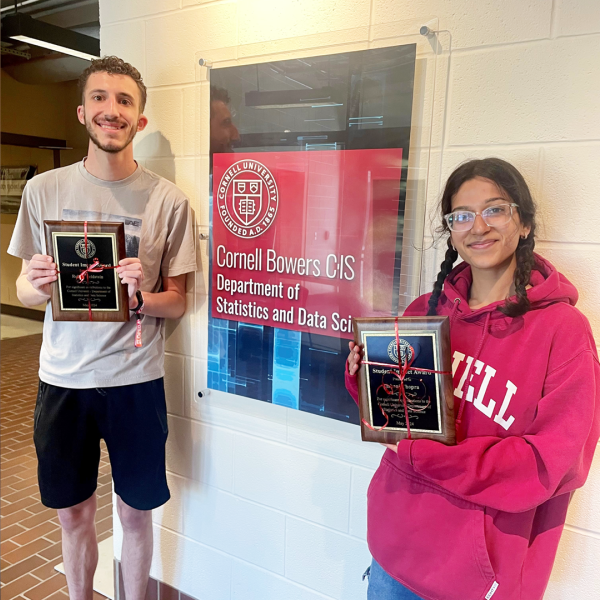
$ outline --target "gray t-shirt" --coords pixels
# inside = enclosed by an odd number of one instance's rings
[[[163,277],[172,277],[197,270],[191,211],[187,199],[174,184],[140,166],[130,177],[119,181],[103,181],[89,174],[82,163],[46,172],[35,177],[26,184],[16,225],[8,250],[9,254],[29,261],[34,254],[47,254],[43,220],[120,221],[125,223],[127,257],[139,257],[145,273],[141,291],[160,292]],[[134,347],[136,318],[124,323],[53,321],[50,302],[45,315],[39,374],[41,381],[57,386],[77,389],[126,385],[148,381],[164,376],[164,319],[144,315],[142,323],[143,347]]]

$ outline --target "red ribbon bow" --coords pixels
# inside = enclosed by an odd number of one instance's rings
[[[85,269],[78,275],[76,279],[78,283],[83,283],[84,280],[89,282],[89,277],[88,273],[94,273],[101,272],[106,269],[113,269],[116,267],[109,267],[101,264],[98,258],[95,258],[92,264]],[[87,239],[86,241],[86,256],[87,254]]]

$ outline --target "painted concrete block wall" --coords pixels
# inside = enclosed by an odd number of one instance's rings
[[[318,54],[340,39],[359,48],[367,27],[439,17],[439,27],[452,33],[447,112],[435,135],[434,157],[441,157],[441,174],[430,182],[428,209],[433,211],[441,183],[456,165],[471,157],[499,156],[513,162],[524,173],[538,202],[540,215],[539,251],[553,261],[580,289],[580,308],[587,314],[600,345],[600,315],[596,298],[600,289],[600,45],[600,9],[597,0],[452,0],[157,0],[100,0],[102,53],[120,55],[141,68],[149,88],[149,128],[135,140],[138,161],[176,182],[190,196],[200,231],[208,231],[208,86],[196,60],[199,55],[217,59],[298,48],[299,40],[279,39],[305,35]],[[167,389],[170,418],[168,469],[173,499],[154,514],[155,555],[151,574],[195,597],[213,600],[350,600],[366,598],[366,587],[359,578],[370,561],[366,544],[366,488],[382,454],[378,447],[360,443],[357,427],[215,391],[201,400],[196,396],[206,380],[207,287],[208,262],[206,242],[198,242],[202,268],[189,284],[190,309],[183,319],[168,326]],[[546,598],[552,600],[600,597],[600,453],[585,488],[575,495]],[[442,255],[434,250],[425,254],[423,290],[428,289]],[[120,527],[115,523],[116,553],[119,558]]]

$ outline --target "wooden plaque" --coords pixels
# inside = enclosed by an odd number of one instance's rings
[[[85,221],[44,221],[47,252],[53,258],[59,272],[57,281],[52,284],[51,289],[52,316],[55,321],[78,321],[125,322],[130,318],[127,286],[122,284],[115,268],[121,259],[126,258],[124,224],[119,222],[107,222],[87,221],[87,236],[85,235]]]
[[[448,317],[398,317],[398,339],[395,330],[395,318],[353,318],[354,341],[363,348],[363,362],[358,371],[359,402],[362,440],[394,444],[408,436],[406,421],[407,413],[412,439],[427,438],[449,445],[455,445],[454,410],[449,322]],[[402,397],[402,386],[397,366],[404,367],[405,375],[403,382],[406,399],[406,411]]]

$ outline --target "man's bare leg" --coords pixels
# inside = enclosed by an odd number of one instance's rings
[[[144,511],[135,509],[129,506],[117,496],[117,508],[123,531],[123,541],[121,561],[126,600],[144,600],[148,582],[153,550],[153,540],[151,510]]]
[[[69,592],[70,600],[92,600],[93,594],[93,576],[97,566],[98,558],[98,549],[95,525],[96,503],[96,494],[94,493],[90,498],[72,507],[58,510],[58,517],[62,527],[62,545],[63,559]]]

